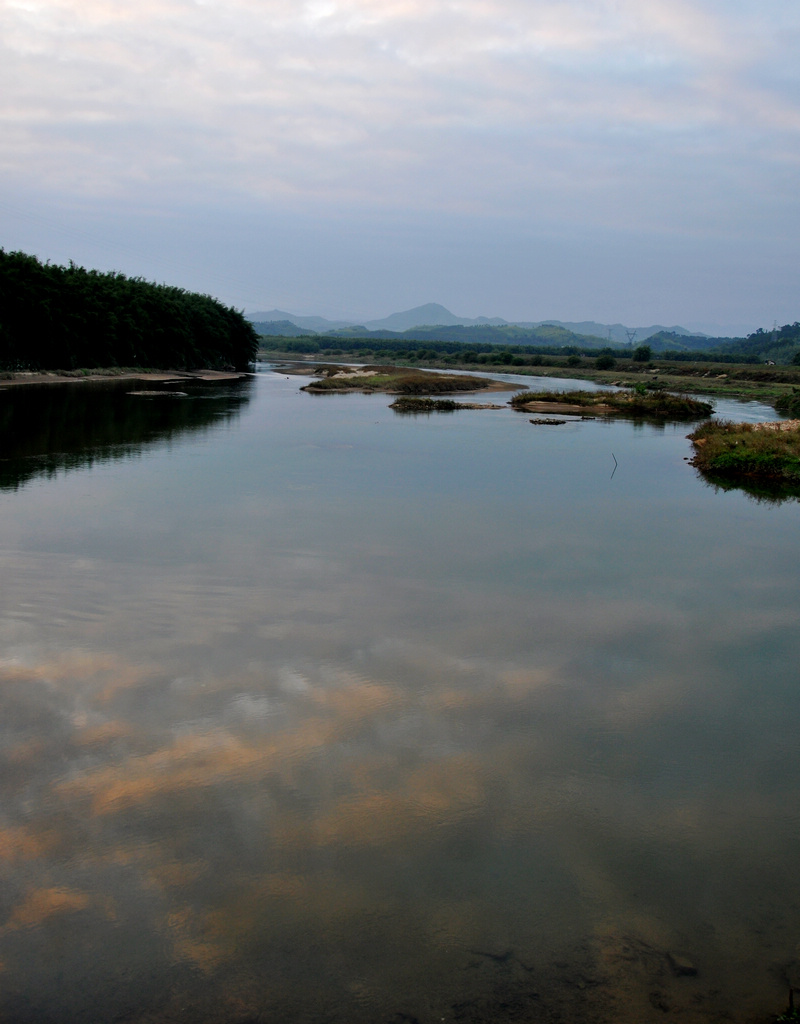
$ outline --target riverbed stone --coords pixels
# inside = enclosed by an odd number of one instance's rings
[[[667,958],[673,973],[678,977],[692,977],[698,975],[698,970],[694,963],[687,957],[681,954],[673,953],[668,953]]]

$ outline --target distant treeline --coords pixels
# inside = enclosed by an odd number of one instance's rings
[[[343,328],[319,334],[297,326],[288,321],[255,322],[254,326],[260,335],[275,337],[295,337],[314,338],[326,344],[336,345],[337,339],[348,343],[357,338],[369,344],[386,341],[434,343],[446,342],[468,345],[482,344],[486,347],[499,345],[552,346],[580,345],[589,348],[600,348],[608,343],[596,336],[577,334],[559,325],[545,324],[532,328],[515,325],[496,326],[492,325],[460,325],[419,327],[400,332],[385,330],[369,330],[363,327]]]
[[[306,354],[326,356],[353,355],[379,362],[383,358],[394,361],[423,363],[433,361],[504,365],[542,365],[543,359],[579,353],[579,348],[572,346],[544,345],[533,348],[529,345],[496,345],[489,342],[466,345],[451,341],[429,341],[422,345],[414,344],[408,339],[402,341],[371,337],[367,339],[327,335],[313,337],[261,336],[261,347],[271,352],[293,354]],[[591,349],[592,354],[597,355],[598,349]]]
[[[587,338],[561,328],[547,328],[556,335],[534,341],[528,339],[512,342],[440,340],[427,335],[421,344],[415,331],[389,337],[383,332],[371,332],[366,335],[348,336],[341,332],[295,337],[260,335],[261,347],[270,351],[314,355],[360,354],[375,359],[385,358],[421,362],[434,359],[457,362],[486,362],[499,366],[542,366],[546,358],[611,355],[619,359],[646,360],[650,357],[689,362],[740,362],[748,364],[770,360],[783,364],[800,361],[800,323],[767,332],[760,330],[746,338],[705,338],[672,334],[665,331],[650,336],[643,345],[617,347],[580,344]],[[483,331],[483,328],[444,328],[440,331]]]
[[[42,263],[34,255],[0,250],[0,370],[73,369],[83,367],[127,366],[149,368],[223,368],[246,369],[256,356],[259,335],[241,313],[208,296],[115,273]]]
[[[730,351],[748,356],[752,362],[767,357],[778,363],[800,363],[800,322],[796,322],[768,331],[759,329],[744,339],[730,342]]]
[[[559,365],[570,359],[580,361],[580,357],[598,358],[609,356],[615,359],[647,363],[654,354],[648,344],[630,348],[566,346],[518,344],[495,345],[490,343],[464,345],[457,342],[430,341],[421,347],[402,341],[334,337],[325,335],[316,337],[261,337],[261,345],[265,350],[278,353],[329,356],[350,355],[379,362],[383,360],[422,364],[437,361],[445,363],[508,366],[526,366]],[[670,360],[739,363],[752,362],[746,354],[668,351],[658,353],[658,358]]]
[[[696,360],[701,352],[719,362],[738,362],[755,363],[769,360],[783,364],[795,362],[800,352],[800,323],[796,322],[769,330],[759,329],[744,338],[708,338],[661,332],[647,339],[647,344],[659,353],[660,358],[680,360]]]
[[[598,344],[585,344],[586,336],[576,335],[561,327],[539,328],[553,333],[534,341],[527,337],[513,342],[513,334],[503,343],[493,340],[480,340],[475,334],[485,332],[487,328],[441,328],[442,332],[476,332],[469,343],[451,338],[446,340],[433,337],[433,331],[411,331],[389,336],[384,332],[370,332],[353,336],[338,332],[290,337],[261,335],[261,346],[269,351],[299,354],[339,355],[344,354],[362,355],[374,360],[387,359],[411,362],[440,361],[503,365],[544,365],[548,360],[576,356],[595,357],[607,355],[616,359],[646,361],[651,357],[669,361],[738,363],[749,364],[770,361],[783,364],[800,361],[800,322],[767,332],[760,330],[743,339],[712,339],[661,332],[648,338],[646,343],[627,347],[600,345],[600,339],[590,339]],[[506,332],[507,328],[492,328],[488,330]]]

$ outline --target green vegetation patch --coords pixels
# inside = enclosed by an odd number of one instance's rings
[[[436,399],[405,396],[395,400],[390,406],[397,413],[416,413],[453,412],[466,407],[453,399]]]
[[[510,400],[511,407],[519,411],[530,412],[548,411],[549,406],[555,411],[602,416],[620,416],[637,419],[651,419],[663,421],[689,421],[709,417],[713,411],[712,404],[682,395],[676,395],[663,391],[650,391],[642,385],[631,390],[610,392],[581,391],[533,392],[527,391],[516,395]]]
[[[793,388],[792,392],[781,396],[775,400],[774,405],[777,411],[783,414],[791,416],[794,418],[800,418],[800,390]]]
[[[691,463],[711,478],[755,478],[796,486],[800,485],[800,421],[755,424],[721,421],[704,424],[689,436],[696,451]]]

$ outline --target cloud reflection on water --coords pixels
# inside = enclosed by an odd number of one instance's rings
[[[494,913],[480,893],[429,895],[406,908],[408,863],[428,871],[433,848],[467,878],[488,868],[496,844],[519,845],[534,876],[557,890],[575,915],[595,906],[594,927],[602,933],[609,913],[619,928],[670,935],[670,883],[654,891],[654,864],[694,862],[699,877],[722,860],[740,878],[749,871],[735,845],[755,812],[769,823],[771,847],[789,839],[779,824],[786,794],[738,791],[723,798],[708,777],[685,778],[681,787],[660,788],[659,774],[671,772],[669,749],[649,750],[657,735],[691,701],[700,720],[713,724],[724,698],[685,671],[707,659],[700,638],[687,633],[679,657],[644,678],[646,637],[657,609],[632,609],[624,601],[583,616],[583,643],[612,645],[615,632],[629,662],[620,676],[600,678],[588,690],[570,662],[527,668],[510,649],[505,664],[450,655],[454,637],[439,648],[382,640],[365,649],[363,674],[310,657],[299,670],[271,657],[250,609],[251,636],[226,675],[171,681],[168,644],[157,643],[138,664],[134,652],[39,652],[30,644],[1,670],[6,709],[5,802],[21,815],[0,831],[0,851],[8,873],[24,864],[29,883],[16,886],[3,931],[4,960],[13,962],[16,932],[37,925],[46,932],[51,919],[89,913],[116,920],[125,903],[76,884],[89,864],[119,867],[135,890],[157,894],[149,926],[168,940],[174,960],[213,974],[250,947],[254,952],[298,934],[342,935],[369,912],[378,886],[388,918],[377,931],[411,928],[417,939],[439,949],[435,935],[446,918],[446,946],[476,946]],[[204,611],[189,601],[172,609],[181,621],[180,637],[194,637],[198,666],[211,640],[193,619]],[[727,631],[773,632],[775,613],[726,624]],[[654,924],[633,892],[637,876],[651,888]],[[293,647],[305,650],[314,631],[283,624]],[[542,940],[519,923],[514,948]],[[562,620],[568,610],[550,602],[544,622]],[[371,677],[371,664],[398,671]],[[501,879],[496,897],[514,899]],[[520,902],[543,898],[528,891]],[[142,711],[152,701],[154,718]]]
[[[14,1020],[33,997],[40,1018],[57,1005],[74,1021],[117,1015],[232,1021],[267,1012],[282,1020],[331,1016],[360,1023],[403,1013],[426,1021],[449,1013],[496,1020],[503,999],[533,1015],[532,985],[552,1013],[648,1020],[651,992],[691,1023],[783,995],[764,961],[793,949],[797,799],[794,600],[797,583],[784,554],[793,523],[782,509],[756,531],[750,506],[734,505],[731,543],[717,544],[720,524],[697,514],[685,480],[655,461],[646,504],[630,451],[613,502],[598,490],[591,425],[582,439],[575,475],[549,476],[530,461],[555,442],[557,463],[572,457],[571,441],[490,436],[498,465],[477,454],[493,487],[510,480],[502,531],[491,489],[476,493],[473,452],[481,440],[467,422],[450,448],[435,424],[398,428],[385,452],[377,442],[323,471],[330,454],[298,454],[295,435],[311,430],[307,419],[293,423],[289,462],[274,468],[279,426],[247,420],[235,440],[219,438],[199,473],[192,459],[154,458],[151,475],[82,474],[3,498],[0,610],[0,795],[0,957],[5,965],[5,1008]],[[677,948],[699,960],[702,980],[683,984],[671,974],[664,952]],[[400,438],[422,437],[426,451],[394,459]],[[312,484],[311,505],[296,505],[286,481]],[[434,435],[451,476],[437,492]],[[193,502],[208,477],[233,483]],[[455,447],[471,452],[460,478]],[[348,435],[336,418],[325,433]],[[662,517],[637,527],[653,507]]]

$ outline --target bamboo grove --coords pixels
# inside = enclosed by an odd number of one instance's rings
[[[233,368],[244,371],[255,358],[259,337],[241,313],[210,297],[167,285],[159,285],[118,273],[87,270],[72,263],[66,266],[40,262],[34,255],[0,250],[0,370],[46,370],[120,366],[150,368]]]

